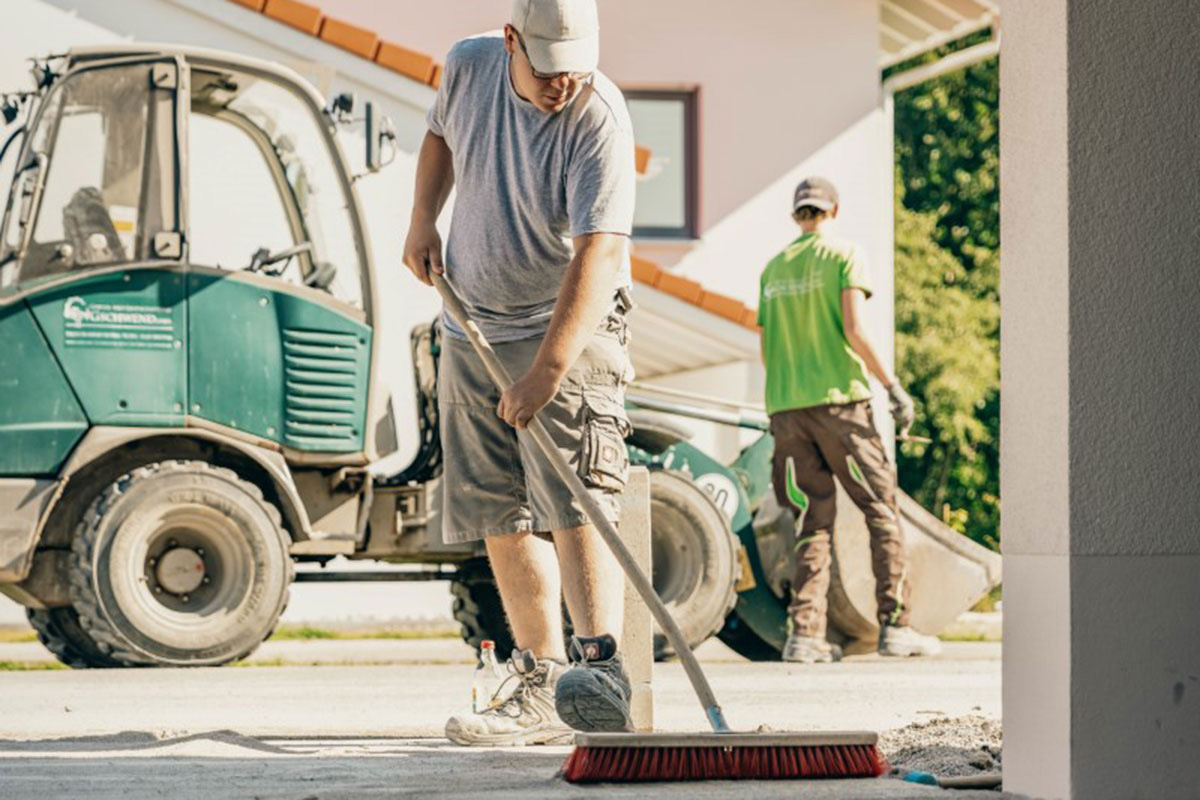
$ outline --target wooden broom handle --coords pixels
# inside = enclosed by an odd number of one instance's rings
[[[708,681],[679,627],[611,523],[577,474],[564,459],[536,413],[529,422],[527,431],[560,478],[580,503],[634,587],[647,605],[680,659],[714,732],[722,733],[730,730]],[[429,274],[451,315],[466,334],[493,381],[504,393],[514,382],[492,347],[468,313],[460,298],[444,277],[431,269]]]

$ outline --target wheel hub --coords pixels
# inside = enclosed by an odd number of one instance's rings
[[[167,591],[177,595],[185,595],[196,590],[204,581],[207,571],[201,554],[189,547],[175,547],[165,552],[157,561],[155,568],[155,576],[158,584]]]

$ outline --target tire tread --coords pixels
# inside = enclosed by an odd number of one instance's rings
[[[120,477],[97,496],[87,509],[76,527],[72,542],[72,569],[70,573],[69,592],[81,626],[95,642],[98,649],[114,662],[112,666],[175,666],[136,649],[103,614],[95,588],[95,550],[101,522],[114,503],[137,482],[165,473],[197,471],[218,477],[246,492],[259,502],[269,515],[275,534],[286,554],[290,545],[290,538],[283,528],[281,515],[277,507],[266,499],[258,486],[239,477],[233,470],[201,461],[176,459],[157,462],[139,467]],[[289,557],[284,559],[286,570],[283,609],[287,606],[294,573],[294,561]],[[225,663],[245,658],[256,649],[256,645],[243,653],[220,662]]]

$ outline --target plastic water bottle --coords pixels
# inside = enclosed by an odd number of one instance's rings
[[[479,663],[475,671],[471,687],[472,701],[472,708],[475,713],[481,713],[490,708],[503,681],[503,673],[497,660],[495,649],[495,643],[491,640],[484,640],[481,644]]]

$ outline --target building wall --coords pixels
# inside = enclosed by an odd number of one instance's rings
[[[874,0],[831,3],[814,0],[750,0],[740,3],[707,3],[700,14],[692,0],[602,0],[601,5],[601,69],[624,88],[699,87],[700,233],[699,241],[638,240],[638,253],[711,289],[756,305],[759,273],[767,261],[798,234],[789,212],[793,187],[803,175],[816,173],[829,177],[841,189],[842,209],[831,231],[863,245],[877,293],[866,306],[868,327],[890,367],[894,345],[892,241],[891,118],[883,109],[878,68],[878,3]],[[455,40],[504,25],[508,18],[508,4],[491,0],[460,0],[453,14],[430,14],[419,0],[323,0],[324,10],[442,59]],[[714,380],[712,370],[677,376],[672,386],[754,401],[762,399],[762,370],[742,370],[743,381]],[[890,429],[881,392],[875,405],[881,429]],[[727,443],[729,435],[703,430],[702,437]]]
[[[797,234],[789,215],[792,188],[801,176],[814,171],[832,178],[841,188],[843,209],[833,232],[863,244],[877,292],[867,307],[868,323],[888,361],[893,347],[890,120],[882,107],[878,82],[877,1],[751,0],[749,4],[707,4],[700,15],[688,0],[658,0],[651,4],[622,0],[603,0],[602,13],[602,68],[624,87],[699,86],[701,239],[693,242],[638,241],[639,253],[716,291],[756,304],[759,272],[767,260]],[[384,377],[392,392],[402,431],[415,422],[407,330],[434,314],[439,304],[433,292],[413,282],[399,262],[410,209],[416,150],[424,132],[423,109],[432,100],[432,91],[225,0],[124,0],[120,6],[104,0],[13,0],[16,24],[5,26],[0,38],[15,75],[23,57],[119,34],[146,41],[169,41],[234,50],[289,65],[311,79],[322,92],[351,91],[375,100],[398,122],[401,151],[392,167],[359,181],[387,313],[380,323],[384,342]],[[323,0],[325,13],[377,31],[383,37],[441,58],[456,39],[504,24],[509,5],[493,0],[462,0],[451,13],[430,13],[430,6],[410,0]],[[689,388],[749,400],[761,400],[761,370],[743,370],[746,382],[716,384],[698,374]],[[352,163],[361,163],[361,142],[354,136],[341,137]],[[72,21],[79,28],[38,22],[49,14]],[[411,457],[413,443],[403,437],[396,463]],[[887,409],[881,396],[876,408],[884,423]]]
[[[789,216],[791,191],[802,173],[822,172],[841,187],[844,203],[838,232],[863,243],[881,280],[891,271],[890,240],[883,229],[891,222],[889,135],[881,107],[878,68],[878,5],[876,0],[765,0],[704,4],[701,14],[692,0],[603,0],[601,4],[601,69],[624,88],[700,87],[700,244],[640,243],[641,253],[721,291],[755,303],[758,272],[767,259],[794,238],[795,228]],[[323,0],[326,12],[378,31],[381,35],[442,58],[458,38],[501,27],[508,19],[508,3],[491,0],[459,0],[453,14],[431,14],[420,0]],[[891,319],[880,314],[877,321],[888,328]],[[890,305],[887,291],[878,306]]]

